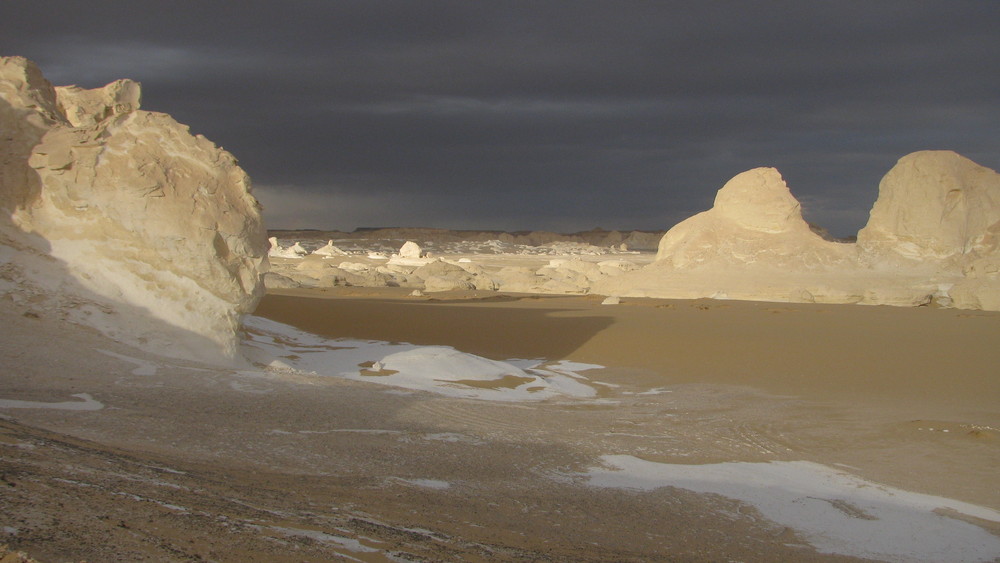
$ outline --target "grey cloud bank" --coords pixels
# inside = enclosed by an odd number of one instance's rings
[[[143,82],[146,108],[166,112],[231,150],[254,179],[270,227],[347,229],[376,225],[413,225],[454,228],[579,230],[593,227],[663,229],[710,206],[716,190],[737,173],[758,166],[777,166],[804,208],[805,218],[840,235],[852,235],[866,222],[880,179],[902,155],[921,149],[952,149],[989,168],[1000,169],[1000,49],[1000,4],[993,2],[658,2],[315,2],[85,3],[12,0],[4,3],[0,27],[3,55],[23,55],[38,63],[54,83],[95,87],[125,76]]]

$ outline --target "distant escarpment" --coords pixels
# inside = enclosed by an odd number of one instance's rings
[[[250,193],[249,179],[230,154],[165,114],[140,110],[140,84],[122,79],[97,89],[52,86],[33,63],[21,57],[0,57],[0,176],[0,293],[30,301],[52,313],[98,328],[121,339],[152,346],[164,353],[213,359],[235,357],[240,316],[252,310],[264,292],[260,274],[266,270],[268,245],[258,203]]]

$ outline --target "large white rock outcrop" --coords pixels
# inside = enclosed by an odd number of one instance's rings
[[[872,209],[868,223],[858,234],[858,244],[865,262],[875,268],[892,267],[903,271],[928,270],[942,277],[952,276],[947,289],[948,297],[954,306],[964,308],[1000,310],[1000,174],[951,151],[921,151],[902,157],[880,182],[878,199]]]
[[[645,269],[598,282],[591,291],[607,294],[675,298],[713,297],[750,300],[882,304],[909,306],[935,303],[966,308],[1000,310],[1000,175],[950,151],[923,151],[906,156],[884,177],[867,226],[859,233],[857,245],[827,241],[813,233],[801,215],[801,209],[776,170],[764,167],[738,174],[719,191],[712,209],[687,219],[666,233],[661,241],[656,261]]]
[[[778,171],[773,168],[756,168],[735,176],[718,191],[713,207],[678,224],[664,235],[659,246],[656,261],[642,270],[596,280],[591,289],[595,294],[676,298],[716,298],[781,301],[859,302],[864,300],[863,291],[856,287],[839,287],[829,283],[830,273],[854,267],[856,261],[853,246],[828,241],[816,234],[802,217],[800,204],[794,197]]]
[[[878,198],[871,211],[868,223],[858,234],[858,246],[874,259],[900,257],[915,261],[937,261],[964,262],[995,253],[1000,232],[1000,174],[951,151],[921,151],[902,157],[880,182]]]
[[[713,208],[681,222],[664,235],[658,247],[657,261],[669,264],[677,269],[688,269],[735,266],[773,269],[793,267],[811,269],[840,264],[848,257],[843,246],[823,239],[812,231],[802,216],[800,203],[795,199],[778,171],[773,168],[756,168],[735,176],[718,191]]]
[[[52,87],[34,64],[21,57],[0,58],[0,128],[0,227],[6,247],[0,260],[19,284],[35,283],[97,303],[105,314],[77,316],[123,339],[147,343],[158,341],[162,352],[208,359],[235,357],[240,317],[254,308],[263,293],[261,274],[266,270],[268,245],[258,203],[250,193],[249,178],[229,153],[164,114],[139,110],[140,84],[122,79],[102,88]],[[175,328],[185,337],[165,339],[156,333],[161,325]]]

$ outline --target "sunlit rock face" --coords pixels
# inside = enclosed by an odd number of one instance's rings
[[[593,291],[619,295],[684,298],[710,297],[748,300],[883,304],[907,306],[934,304],[976,309],[1000,310],[1000,175],[950,151],[924,151],[905,156],[883,179],[867,226],[859,233],[857,244],[830,242],[811,232],[796,201],[776,170],[762,167],[739,174],[719,190],[713,208],[681,222],[662,237],[655,262],[643,270],[597,284]]]
[[[920,151],[903,157],[884,177],[879,186],[879,196],[872,209],[868,223],[858,234],[858,245],[873,259],[900,257],[915,261],[948,261],[960,265],[995,253],[997,236],[1000,232],[1000,174],[951,151]]]
[[[77,86],[56,87],[57,103],[60,112],[73,127],[84,127],[96,125],[107,118],[117,114],[130,113],[139,109],[141,98],[140,84],[131,80],[123,79],[111,83],[102,88],[90,89],[84,89]]]
[[[38,180],[27,162],[33,148],[41,139],[47,130],[57,123],[60,114],[56,106],[55,89],[43,76],[36,66],[20,57],[0,58],[0,133],[0,208],[10,211],[26,205],[36,197],[40,188]]]
[[[5,210],[0,220],[17,228],[6,229],[8,241],[56,258],[76,285],[111,304],[121,316],[147,315],[204,339],[226,358],[236,355],[236,333],[241,315],[251,311],[264,293],[260,275],[266,270],[268,245],[258,203],[250,194],[250,181],[233,156],[165,114],[139,110],[140,84],[122,79],[102,88],[52,87],[33,63],[17,56],[0,59],[0,120],[4,133],[0,171],[0,206]]]
[[[801,216],[801,205],[793,196],[776,168],[762,167],[743,172],[726,183],[717,193],[712,210],[714,214],[742,228],[759,232],[776,233],[801,230],[808,227]]]
[[[946,290],[952,305],[963,308],[1000,310],[1000,174],[950,151],[922,151],[902,157],[883,179],[879,187],[879,197],[872,209],[869,223],[858,233],[858,244],[868,265],[888,264],[899,269],[929,268],[953,274],[958,278]]]
[[[778,171],[773,168],[756,168],[735,176],[718,191],[713,208],[683,221],[667,232],[659,244],[657,261],[667,263],[677,269],[724,267],[786,268],[790,265],[808,268],[839,264],[848,257],[849,251],[842,245],[825,240],[813,232],[802,216],[800,203],[795,199]]]

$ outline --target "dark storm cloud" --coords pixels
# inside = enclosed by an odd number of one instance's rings
[[[710,206],[716,190],[731,176],[754,166],[778,166],[812,220],[848,235],[864,224],[880,178],[904,153],[927,148],[953,149],[989,167],[1000,168],[1000,54],[1000,3],[983,1],[781,2],[345,2],[59,2],[7,0],[1,9],[0,40],[4,54],[20,54],[37,61],[52,81],[94,87],[124,76],[144,82],[144,108],[167,112],[236,154],[254,179],[273,226],[352,227],[391,224],[496,228],[662,228]]]

